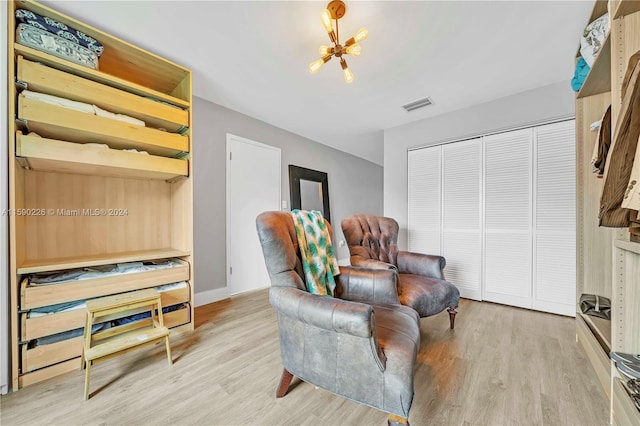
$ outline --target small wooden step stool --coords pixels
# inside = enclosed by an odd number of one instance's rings
[[[84,348],[82,363],[86,369],[84,400],[87,400],[89,395],[90,369],[93,364],[153,343],[164,339],[166,343],[166,348],[169,364],[172,364],[172,360],[169,339],[169,329],[164,326],[160,294],[154,289],[147,289],[90,300],[86,302],[87,314],[84,335]],[[151,317],[94,333],[91,332],[93,324],[121,317],[126,310],[135,313],[151,311]]]

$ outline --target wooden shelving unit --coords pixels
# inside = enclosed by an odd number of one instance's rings
[[[608,357],[609,351],[640,354],[640,314],[637,308],[640,304],[640,244],[629,241],[628,229],[598,228],[598,215],[604,179],[598,179],[591,172],[590,160],[596,140],[596,133],[589,130],[590,124],[601,119],[606,108],[611,104],[612,140],[615,132],[622,99],[621,90],[622,82],[630,57],[640,49],[640,1],[632,0],[596,1],[589,23],[608,11],[611,20],[610,33],[593,67],[576,99],[576,121],[578,138],[576,143],[577,175],[578,262],[577,269],[578,283],[577,294],[588,293],[611,298],[612,310],[611,322],[577,313],[576,334],[586,353],[610,401],[611,413],[611,423],[615,425],[640,424],[640,414],[624,385],[626,380]]]
[[[192,78],[190,70],[33,1],[13,0],[8,2],[9,108],[9,224],[11,341],[12,354],[11,387],[15,389],[79,368],[83,339],[75,337],[40,346],[39,339],[84,327],[84,310],[52,313],[44,317],[30,316],[32,310],[59,304],[131,292],[183,281],[188,285],[161,293],[162,304],[178,309],[165,314],[165,323],[175,331],[193,330],[193,195],[191,134],[192,124]],[[99,70],[90,69],[20,44],[15,39],[14,12],[18,7],[57,20],[98,40],[105,50],[99,61]],[[30,285],[31,274],[44,274],[79,268],[95,268],[103,265],[160,260],[171,259],[178,264],[171,268],[100,277],[43,286]],[[145,122],[145,126],[138,126],[98,110],[96,115],[26,97],[24,89],[95,106],[110,113],[126,115]],[[122,150],[146,151],[149,155]],[[108,148],[96,147],[95,143],[106,144]]]

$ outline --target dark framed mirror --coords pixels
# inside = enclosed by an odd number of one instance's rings
[[[291,202],[291,210],[297,209],[306,210],[316,210],[320,211],[325,219],[330,223],[330,209],[328,185],[328,177],[327,173],[301,167],[293,165],[289,165],[289,179]]]

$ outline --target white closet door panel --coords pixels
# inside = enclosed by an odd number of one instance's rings
[[[457,232],[454,231],[450,232],[443,232],[443,255],[446,259],[446,266],[444,271],[446,279],[458,288],[462,297],[481,301],[481,246],[480,233],[467,231]]]
[[[409,251],[430,254],[440,254],[441,250],[441,146],[413,150],[408,152],[408,245]]]
[[[536,204],[536,230],[541,231],[565,231],[575,228],[575,135],[574,120],[540,127],[537,130],[536,175],[537,179]]]
[[[482,155],[481,148],[481,137],[470,140],[444,145],[442,149],[443,161],[443,225],[444,231],[451,230],[480,230],[480,208],[482,199],[481,188]]]
[[[531,237],[528,231],[522,232],[485,232],[485,275],[484,300],[528,308],[532,307],[531,272]]]
[[[536,179],[535,209],[534,258],[535,269],[534,284],[534,308],[555,313],[574,316],[576,295],[575,198],[575,126],[574,120],[540,127],[536,129],[537,139],[534,164]]]
[[[532,129],[527,129],[488,136],[484,138],[485,156],[485,230],[497,229],[522,230],[526,231],[530,229],[531,205],[531,155]]]
[[[535,269],[536,282],[534,298],[534,309],[571,316],[575,316],[576,304],[576,294],[575,243],[576,239],[575,232],[557,233],[539,233],[536,237],[536,262]]]

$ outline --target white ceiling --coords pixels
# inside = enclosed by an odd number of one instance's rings
[[[318,57],[317,48],[329,41],[320,20],[320,13],[328,2],[213,1],[46,1],[50,6],[192,69],[195,95],[314,140],[379,164],[383,164],[383,130],[571,78],[578,37],[590,15],[594,1],[347,1],[347,13],[340,23],[341,41],[365,25],[370,36],[363,42],[361,57],[346,59],[355,76],[353,85],[344,83],[339,63],[334,58],[315,75],[308,73],[307,65]],[[400,105],[426,96],[431,97],[435,105],[410,113],[405,112]]]

